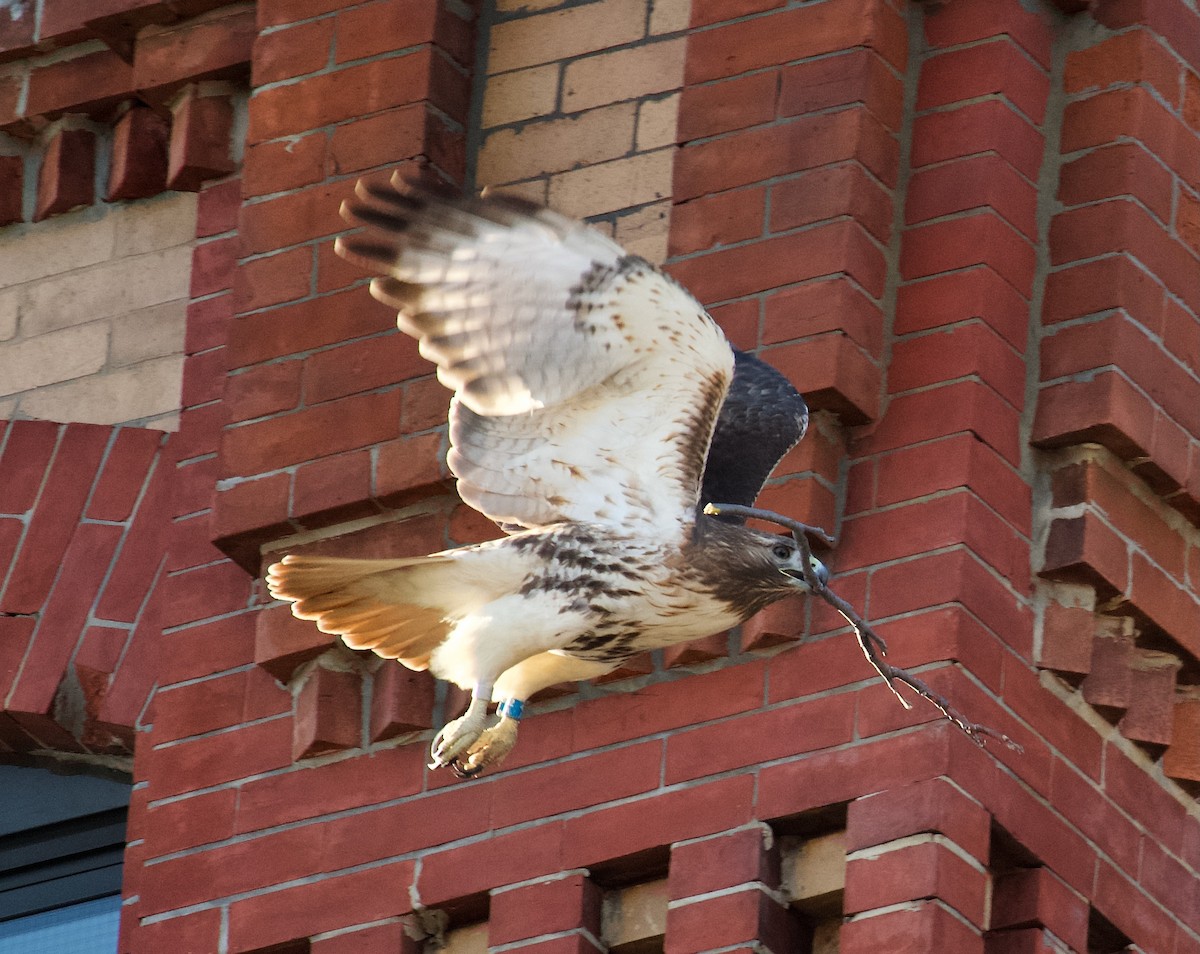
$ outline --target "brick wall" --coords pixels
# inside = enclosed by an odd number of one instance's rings
[[[420,951],[420,934],[442,934],[449,950],[740,950],[1030,952],[1200,952],[1200,420],[1200,166],[1200,15],[1193,0],[906,0],[522,2],[261,0],[257,3],[31,0],[0,12],[0,238],[45,270],[0,280],[24,296],[1,349],[25,343],[26,300],[71,285],[63,261],[132,296],[120,272],[138,254],[173,256],[153,281],[187,295],[184,336],[169,339],[184,373],[171,434],[138,417],[31,419],[53,388],[23,390],[0,444],[0,758],[68,758],[124,767],[134,779],[121,951]],[[976,747],[920,705],[906,712],[871,675],[839,616],[797,601],[777,605],[737,631],[635,660],[598,686],[565,687],[536,702],[504,770],[464,783],[424,768],[431,731],[465,703],[456,689],[342,649],[264,597],[260,568],[282,550],[383,556],[426,552],[497,532],[455,498],[442,461],[446,391],[330,244],[354,181],[423,161],[454,183],[506,185],[595,222],[690,286],[740,346],[757,348],[807,393],[815,424],[766,489],[766,504],[838,530],[834,586],[879,625],[895,659],[1025,746],[1024,754]],[[161,214],[164,254],[113,244],[103,230]],[[110,305],[111,327],[143,317],[132,301]],[[62,255],[58,235],[97,250],[93,259]]]

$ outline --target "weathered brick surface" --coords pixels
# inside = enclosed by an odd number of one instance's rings
[[[46,749],[127,760],[135,780],[121,950],[410,950],[414,903],[447,911],[453,937],[517,949],[600,951],[614,885],[668,884],[659,931],[664,950],[801,949],[814,925],[780,901],[780,854],[811,836],[839,832],[846,876],[826,896],[840,951],[1086,951],[1106,922],[1136,951],[1200,948],[1197,701],[1200,490],[1200,178],[1197,16],[1187,0],[1076,2],[832,0],[820,3],[613,0],[571,5],[499,0],[477,64],[473,6],[346,0],[237,4],[45,0],[39,19],[0,25],[0,129],[24,138],[0,160],[0,221],[45,217],[0,233],[0,383],[0,413],[19,417],[0,430],[0,752]],[[498,532],[453,498],[442,459],[447,392],[330,245],[352,179],[425,160],[448,180],[503,185],[585,217],[695,290],[740,347],[760,349],[810,396],[810,436],[782,462],[763,502],[835,528],[834,584],[888,639],[891,652],[969,713],[1019,739],[1025,754],[971,744],[919,700],[906,712],[874,678],[840,615],[800,599],[777,605],[737,631],[632,661],[594,692],[561,687],[533,706],[505,770],[463,783],[424,768],[431,731],[466,703],[430,678],[347,651],[263,597],[261,563],[288,549],[375,556],[420,554]],[[93,136],[106,206],[72,212],[96,178],[61,160],[67,134]],[[152,199],[166,185],[198,196]]]

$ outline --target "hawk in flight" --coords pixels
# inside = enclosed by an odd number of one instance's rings
[[[392,186],[361,183],[342,215],[366,230],[337,240],[339,254],[375,272],[372,295],[398,310],[398,327],[415,338],[453,395],[449,415],[449,466],[463,500],[501,526],[507,537],[417,558],[360,560],[288,555],[267,570],[271,595],[293,602],[292,612],[345,642],[470,689],[473,698],[464,716],[447,724],[432,745],[432,764],[472,776],[511,751],[524,701],[548,685],[600,676],[634,654],[721,632],[788,594],[810,591],[804,578],[827,580],[827,571],[814,559],[808,569],[794,539],[749,528],[742,521],[703,513],[708,501],[750,506],[776,463],[803,435],[809,419],[805,402],[784,377],[752,355],[735,351],[705,309],[670,277],[590,227],[523,200],[500,196],[465,197],[438,187],[393,180]],[[489,724],[489,703],[498,702],[498,719]]]

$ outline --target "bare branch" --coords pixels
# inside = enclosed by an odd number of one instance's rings
[[[984,746],[989,738],[998,740],[1017,753],[1024,749],[1008,736],[987,726],[970,721],[943,695],[906,669],[892,665],[882,658],[887,654],[887,644],[851,605],[823,584],[813,569],[811,548],[807,538],[812,535],[832,545],[835,539],[823,529],[805,524],[775,512],[746,506],[708,503],[703,510],[707,514],[762,519],[790,530],[802,555],[804,578],[812,593],[833,607],[851,625],[864,655],[895,696],[907,710],[912,705],[901,695],[896,684],[902,683],[927,700],[941,712],[943,716],[962,731],[978,745]]]

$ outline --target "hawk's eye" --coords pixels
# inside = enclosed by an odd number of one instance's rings
[[[781,544],[773,546],[772,553],[778,560],[783,561],[790,559],[792,552],[791,548]]]

